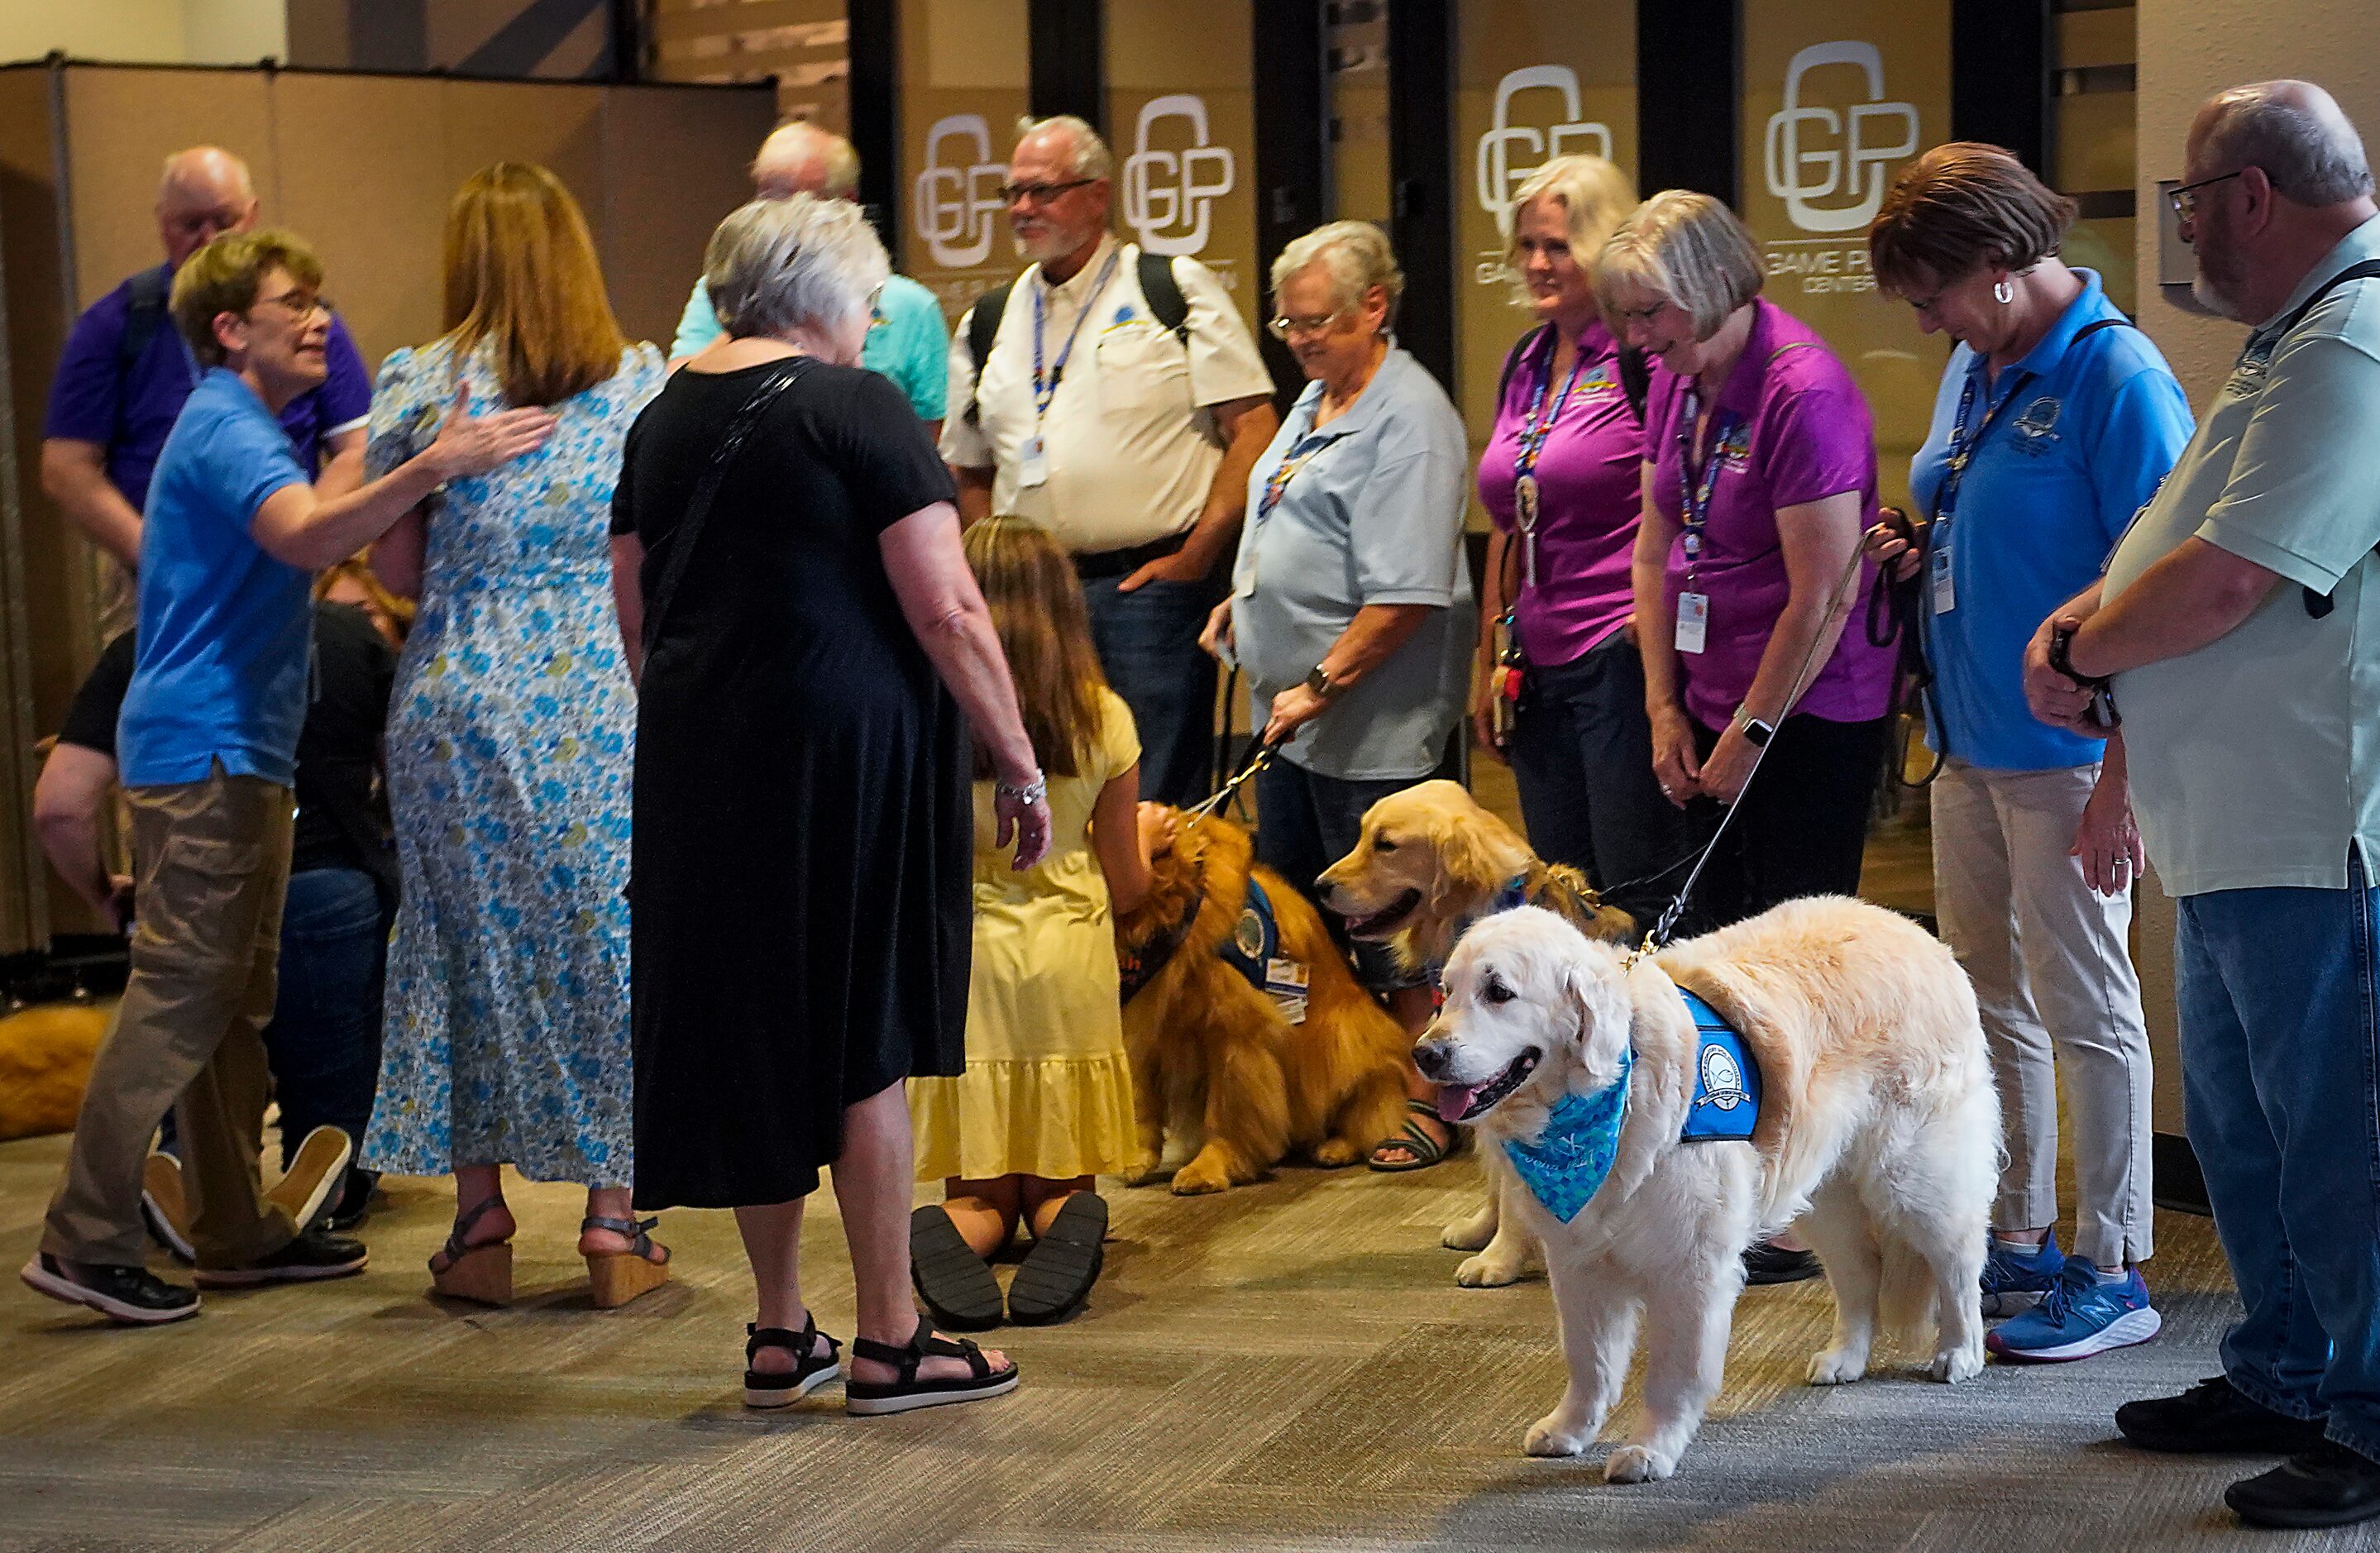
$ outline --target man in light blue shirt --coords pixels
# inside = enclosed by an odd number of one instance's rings
[[[861,362],[901,388],[931,435],[938,436],[947,400],[949,335],[938,299],[925,286],[897,273],[887,279],[876,304],[876,317],[864,342]],[[750,169],[757,192],[763,199],[783,199],[800,191],[844,200],[855,198],[861,164],[849,140],[804,122],[781,126],[765,140]],[[670,353],[674,360],[692,357],[722,337],[723,331],[704,285],[698,280],[684,309]]]
[[[2303,81],[2273,81],[2220,92],[2193,121],[2173,206],[2196,256],[2200,301],[2255,328],[2166,484],[2119,545],[2104,580],[2047,620],[2027,652],[2027,698],[2044,719],[2073,727],[2108,681],[2124,725],[2132,795],[2146,847],[2177,906],[2178,996],[2188,1128],[2245,1313],[2222,1339],[2223,1375],[2179,1397],[2127,1403],[2116,1423],[2134,1446],[2167,1451],[2287,1454],[2284,1465],[2230,1485],[2226,1502],[2252,1524],[2331,1527],[2380,1516],[2380,212],[2361,140],[2329,94]]]

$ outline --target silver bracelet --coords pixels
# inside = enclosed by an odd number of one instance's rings
[[[1027,807],[1037,806],[1044,802],[1047,796],[1047,783],[1044,775],[1038,773],[1026,784],[1018,785],[994,781],[994,790],[997,796],[1007,798]]]

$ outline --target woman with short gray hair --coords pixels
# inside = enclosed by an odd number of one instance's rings
[[[1017,1369],[1001,1354],[935,1336],[912,1305],[907,1245],[913,1151],[904,1080],[963,1071],[973,840],[970,724],[995,770],[1000,832],[1026,868],[1047,850],[1050,821],[1042,781],[987,611],[962,553],[951,479],[897,388],[856,365],[887,256],[855,206],[803,195],[743,206],[718,229],[706,261],[705,282],[730,338],[681,370],[630,431],[614,506],[614,581],[624,637],[640,674],[634,803],[632,928],[638,1206],[734,1207],[759,1290],[744,1383],[747,1405],[781,1407],[836,1375],[836,1342],[819,1334],[800,1294],[797,1262],[803,1203],[832,1163],[857,1286],[857,1329],[845,1391],[850,1413],[890,1413],[1013,1389]]]
[[[1252,472],[1232,596],[1213,613],[1201,641],[1220,656],[1232,653],[1251,682],[1254,716],[1280,754],[1257,777],[1258,858],[1303,890],[1354,844],[1362,814],[1378,797],[1458,769],[1455,735],[1463,722],[1475,604],[1462,545],[1468,451],[1461,421],[1443,390],[1388,332],[1404,284],[1392,247],[1377,226],[1348,221],[1330,224],[1292,242],[1273,265],[1274,335],[1287,343],[1311,381]],[[1408,1070],[1415,1115],[1403,1134],[1374,1150],[1375,1169],[1411,1171],[1445,1157],[1451,1132],[1424,1099],[1436,1092]],[[1357,951],[1366,981],[1416,1035],[1431,1012],[1428,988],[1402,986],[1378,944]]]

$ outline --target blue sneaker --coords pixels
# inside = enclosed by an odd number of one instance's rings
[[[2034,1309],[2005,1322],[1986,1336],[1986,1347],[2005,1360],[2016,1362],[2065,1362],[2149,1341],[2161,1329],[2161,1317],[2151,1304],[2145,1283],[2135,1268],[2121,1282],[2101,1283],[2090,1262],[2070,1258],[2059,1280]]]
[[[1981,1315],[1991,1319],[2011,1317],[2034,1307],[2058,1283],[2066,1263],[2052,1229],[2040,1247],[2029,1254],[2011,1253],[1994,1241],[1989,1247],[1986,1264],[1981,1278]]]

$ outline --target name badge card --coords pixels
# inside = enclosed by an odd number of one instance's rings
[[[1697,592],[1682,592],[1678,596],[1674,646],[1678,652],[1698,654],[1705,652],[1708,622],[1708,600],[1706,595]]]
[[[1046,484],[1049,476],[1044,440],[1037,433],[1024,443],[1019,453],[1018,481],[1021,488],[1037,488]]]

